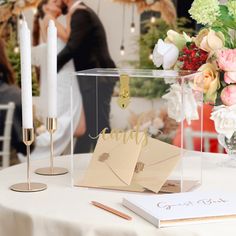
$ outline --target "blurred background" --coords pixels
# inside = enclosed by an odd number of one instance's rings
[[[112,58],[117,66],[121,68],[156,69],[152,61],[152,52],[156,43],[159,38],[165,39],[167,31],[171,29],[181,32],[183,31],[192,36],[202,27],[196,24],[190,17],[188,11],[190,8],[193,0],[96,0],[84,0],[84,2],[96,12],[104,25],[108,41],[108,45]],[[124,129],[135,127],[142,113],[143,121],[142,125],[149,124],[157,130],[162,129],[172,136],[162,136],[167,142],[172,143],[178,128],[178,124],[173,120],[169,118],[161,98],[168,88],[164,81],[160,82],[154,79],[148,79],[138,78],[131,81],[131,89],[132,103],[128,110],[121,114],[118,109],[116,99],[117,94],[114,93],[111,103],[111,112],[110,116],[112,128],[117,127]],[[19,42],[19,26],[23,18],[25,18],[31,30],[33,29],[33,20],[36,13],[37,15],[37,6],[40,1],[36,0],[0,0],[0,37],[4,42],[4,46],[10,65],[12,66],[17,85],[20,87],[20,65]],[[37,68],[33,67],[33,95],[36,104],[37,98],[40,94],[40,83]],[[215,134],[214,125],[206,122],[206,126],[211,127],[209,131]],[[36,127],[40,127],[41,124],[39,120],[35,119]],[[219,151],[215,148],[208,147],[208,151]],[[217,139],[214,135],[214,146],[217,146]],[[210,112],[206,112],[209,121]],[[207,111],[212,109],[208,106]],[[125,120],[123,115],[125,113]]]

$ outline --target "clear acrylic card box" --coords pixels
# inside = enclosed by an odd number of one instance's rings
[[[85,152],[90,154],[73,154],[71,160],[72,183],[76,186],[115,189],[142,192],[148,190],[155,192],[178,192],[189,191],[201,184],[202,179],[201,172],[202,132],[203,124],[203,107],[202,78],[201,73],[188,71],[141,70],[133,69],[97,69],[75,72],[81,87],[82,97],[85,97],[83,110],[86,116],[87,140],[94,145],[88,151],[84,148],[87,144],[78,137],[74,138],[79,142],[75,146],[76,152]],[[72,93],[72,104],[78,101]],[[99,136],[99,141],[96,145]]]

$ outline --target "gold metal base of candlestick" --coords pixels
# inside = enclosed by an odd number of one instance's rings
[[[68,173],[68,170],[64,168],[58,167],[54,167],[54,163],[53,146],[53,133],[56,131],[57,127],[57,118],[54,118],[48,117],[46,121],[46,125],[47,129],[50,134],[50,167],[46,167],[37,169],[35,172],[36,174],[50,176],[63,175]]]
[[[30,169],[30,145],[33,143],[34,139],[34,132],[33,128],[23,128],[22,132],[23,134],[23,142],[24,142],[26,146],[27,156],[27,182],[23,183],[18,183],[11,186],[10,189],[17,192],[37,192],[42,191],[47,189],[47,185],[42,183],[39,183],[31,182]]]
[[[17,183],[19,184],[15,184],[10,187],[11,190],[18,192],[37,192],[42,191],[47,189],[47,185],[46,184],[38,183],[30,183],[30,185],[27,183]]]
[[[68,173],[68,170],[66,168],[56,167],[50,168],[52,167],[47,167],[43,168],[40,168],[35,171],[36,174],[50,176],[63,175]]]

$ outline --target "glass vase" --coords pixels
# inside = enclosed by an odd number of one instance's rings
[[[234,168],[236,168],[236,132],[234,132],[231,138],[228,139],[225,135],[222,134],[218,135],[218,140],[220,144],[224,147],[228,155],[228,157],[226,161],[222,162],[222,166]]]

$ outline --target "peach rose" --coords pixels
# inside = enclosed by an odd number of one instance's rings
[[[217,54],[217,60],[219,68],[225,71],[224,80],[227,84],[234,83],[236,83],[236,49],[227,49],[225,50],[220,50]]]
[[[225,39],[223,33],[219,32],[215,32],[214,30],[204,29],[200,31],[195,40],[195,44],[200,48],[205,51],[208,52],[216,51],[223,48],[224,47]]]
[[[206,63],[199,68],[199,71],[203,72],[203,74],[194,78],[194,87],[197,89],[202,89],[205,95],[205,101],[208,102],[212,102],[214,103],[217,97],[217,90],[219,89],[220,85],[219,78],[219,74],[216,69],[216,68],[213,64],[207,63]]]
[[[236,104],[236,85],[230,85],[226,87],[222,90],[221,95],[221,99],[224,105],[228,106],[232,106],[232,105]]]

